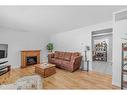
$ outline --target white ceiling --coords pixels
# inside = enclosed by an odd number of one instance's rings
[[[49,34],[68,31],[79,28],[103,22],[112,20],[112,13],[121,9],[127,8],[127,6],[0,6],[0,28],[14,29],[14,30],[26,32],[43,32]]]

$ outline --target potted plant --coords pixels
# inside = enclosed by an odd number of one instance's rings
[[[47,50],[50,52],[52,52],[54,47],[53,48],[53,43],[48,43],[47,46]]]

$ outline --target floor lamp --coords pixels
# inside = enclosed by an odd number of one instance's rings
[[[87,52],[91,49],[90,48],[89,46],[85,46],[85,61],[87,64],[87,73],[89,70],[89,61],[87,56]]]

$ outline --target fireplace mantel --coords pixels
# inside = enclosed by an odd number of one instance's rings
[[[42,50],[23,50],[20,52],[40,52]]]
[[[36,64],[40,64],[40,51],[42,50],[22,50],[21,53],[21,67],[23,68],[28,66],[27,59],[27,57],[32,57],[37,56],[37,60]]]

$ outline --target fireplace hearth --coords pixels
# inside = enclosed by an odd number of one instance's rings
[[[25,51],[21,51],[21,66],[22,68],[32,65],[36,64],[40,64],[40,50],[23,50]]]

